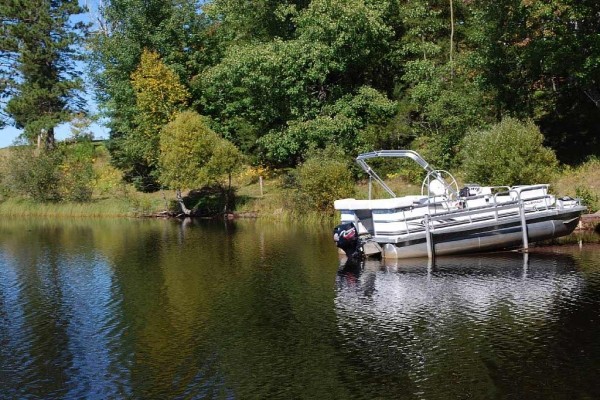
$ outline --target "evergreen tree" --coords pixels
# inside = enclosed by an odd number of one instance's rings
[[[75,63],[81,52],[81,45],[87,31],[87,25],[81,22],[73,23],[72,17],[84,12],[76,0],[5,0],[0,5],[0,18],[2,22],[2,35],[0,39],[1,68],[0,91],[7,99],[4,111],[14,125],[25,130],[25,135],[30,142],[42,137],[49,148],[54,147],[54,129],[58,124],[68,121],[74,112],[83,110],[84,102],[80,94],[84,86]]]

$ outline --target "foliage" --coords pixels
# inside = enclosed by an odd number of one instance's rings
[[[131,75],[132,86],[135,92],[137,113],[134,118],[135,125],[129,134],[122,141],[122,148],[128,155],[127,160],[138,168],[126,170],[129,176],[135,178],[136,170],[142,165],[144,173],[152,177],[158,163],[159,151],[160,132],[163,126],[170,121],[175,113],[183,108],[189,96],[187,89],[179,81],[179,77],[161,61],[157,53],[144,50],[138,67]],[[152,187],[139,187],[137,188],[146,191]]]
[[[178,76],[180,82],[189,90],[188,83],[207,65],[214,62],[219,52],[216,39],[209,29],[207,16],[198,9],[198,0],[110,0],[100,8],[99,29],[90,41],[91,74],[95,85],[100,108],[108,121],[110,136],[109,148],[114,165],[126,172],[125,177],[128,181],[135,181],[138,187],[147,190],[156,189],[155,164],[150,165],[144,160],[148,158],[155,161],[155,155],[139,136],[140,113],[136,101],[137,97],[130,77],[139,66],[144,49],[158,54],[162,62]],[[152,136],[156,146],[159,129]],[[137,138],[130,138],[137,134]]]
[[[479,71],[475,67],[473,53],[470,47],[470,38],[466,23],[472,11],[466,2],[453,2],[455,32],[450,43],[450,32],[451,20],[448,1],[417,0],[411,2],[401,9],[402,20],[406,27],[406,32],[400,40],[398,56],[403,58],[405,72],[401,77],[405,94],[402,100],[404,110],[411,122],[410,129],[415,137],[423,136],[435,140],[439,147],[435,157],[436,165],[441,168],[448,168],[452,166],[460,141],[468,130],[481,128],[493,119],[494,114],[488,97],[478,86]]]
[[[362,133],[367,126],[376,126],[392,116],[395,110],[395,104],[373,88],[367,87],[360,87],[357,94],[347,94],[331,105],[323,107],[321,114],[310,120],[289,122],[287,130],[283,132],[274,132],[264,136],[258,142],[263,150],[264,161],[280,164],[285,164],[293,160],[300,160],[312,149],[318,148],[322,149],[329,145],[334,144],[348,153],[352,154],[365,147],[370,147]]]
[[[104,196],[109,195],[118,196],[124,184],[122,172],[110,164],[110,156],[107,149],[103,146],[99,146],[94,149],[93,167],[95,179],[93,183],[93,192],[95,196]]]
[[[582,186],[576,186],[576,197],[581,199],[582,203],[588,208],[588,213],[594,213],[600,210],[600,196],[599,196],[586,187]]]
[[[352,98],[356,96],[361,100],[370,96],[374,101],[373,108],[378,106],[377,102],[387,97],[368,85],[386,50],[388,41],[393,32],[384,21],[387,2],[376,4],[363,0],[325,1],[314,0],[307,7],[294,11],[295,34],[287,40],[277,37],[257,43],[232,44],[219,64],[207,70],[193,82],[197,92],[202,93],[202,108],[216,123],[216,129],[246,152],[265,153],[265,161],[281,165],[295,165],[310,147],[322,147],[331,141],[339,141],[348,148],[356,149],[355,137],[368,123],[368,116],[361,114],[350,116],[344,115],[344,104],[352,104]]]
[[[58,184],[60,200],[64,201],[83,202],[87,202],[91,200],[93,191],[93,185],[95,178],[93,167],[94,148],[90,140],[85,139],[78,142],[61,146],[62,158],[61,162],[58,168],[60,176]]]
[[[185,111],[176,115],[173,121],[166,125],[162,131],[160,145],[160,177],[163,184],[169,187],[177,189],[188,188],[198,188],[208,184],[218,182],[223,175],[229,175],[242,165],[239,151],[229,142],[221,138],[208,127],[207,120],[195,112]]]
[[[486,0],[481,2],[471,24],[473,28],[482,87],[494,93],[495,106],[501,114],[508,114],[522,118],[534,118],[542,129],[549,144],[556,149],[562,149],[557,155],[564,161],[582,161],[587,155],[596,154],[600,151],[598,112],[600,105],[600,44],[597,37],[600,21],[597,16],[600,11],[600,3],[594,0],[556,0],[540,2],[532,1]]]
[[[463,169],[469,181],[487,185],[510,185],[540,183],[547,182],[556,171],[558,163],[554,152],[550,149],[543,146],[543,137],[538,128],[532,121],[522,122],[512,118],[505,118],[500,123],[493,126],[488,130],[471,132],[464,138],[462,151]]]
[[[228,180],[228,185],[230,188],[232,174],[242,169],[242,156],[239,150],[230,142],[221,138],[214,145],[211,156],[206,165],[207,174],[214,179],[219,180],[219,177],[227,176]]]
[[[211,184],[198,189],[190,190],[188,194],[182,199],[189,209],[194,210],[194,216],[201,217],[213,217],[223,212],[223,210],[231,210],[235,208],[235,190],[231,188],[225,188],[219,184]],[[178,204],[172,204],[170,209],[176,212],[180,210]]]
[[[213,0],[206,9],[207,13],[222,23],[222,28],[228,40],[243,41],[269,40],[274,37],[287,38],[293,36],[295,29],[292,19],[297,15],[298,11],[306,7],[311,2],[307,0],[286,0],[282,1],[262,0],[255,0],[251,2],[243,0]]]
[[[38,150],[31,146],[22,146],[12,148],[9,154],[4,160],[2,185],[5,193],[13,195],[22,195],[30,198],[38,202],[55,202],[61,200],[61,195],[59,187],[60,177],[59,167],[62,160],[62,154],[58,151],[45,151],[38,154]]]
[[[593,212],[600,210],[600,174],[597,173],[600,171],[600,159],[597,157],[590,157],[586,162],[576,167],[571,167],[567,166],[562,169],[561,173],[553,183],[554,192],[558,194],[581,198],[584,204],[588,207],[588,211]]]
[[[340,154],[335,152],[331,147],[323,151],[313,153],[303,164],[298,167],[297,175],[298,185],[297,201],[296,208],[302,211],[324,211],[329,213],[333,213],[333,203],[336,199],[349,197],[354,194],[354,183],[348,162],[344,161]]]
[[[175,186],[221,180],[235,172],[240,150],[253,165],[294,168],[307,160],[314,151],[331,145],[348,155],[379,148],[414,148],[438,168],[454,169],[460,160],[457,153],[476,137],[472,134],[463,141],[466,132],[485,132],[504,116],[534,121],[544,135],[545,144],[556,150],[561,161],[575,163],[600,152],[600,43],[598,39],[600,2],[592,0],[489,0],[467,1],[427,0],[255,0],[112,0],[102,3],[97,28],[86,44],[96,95],[110,131],[110,158],[126,179],[144,190],[158,189],[158,175]],[[81,79],[73,63],[81,55],[86,26],[73,23],[80,8],[75,0],[5,0],[0,6],[2,20],[0,40],[0,126],[8,122],[23,127],[31,140],[45,128],[51,141],[54,126],[81,111],[77,136],[86,136],[86,116],[80,106]],[[204,134],[190,134],[178,145],[165,143],[172,155],[160,155],[164,125],[186,106],[207,117],[200,132],[211,131],[216,144],[225,138],[234,145],[202,145]],[[185,154],[199,152],[196,146],[223,153],[221,157],[198,160]],[[120,172],[107,169],[105,189],[93,188],[98,193],[113,190]],[[531,179],[533,167],[513,160],[514,170],[523,164],[523,179]],[[416,171],[402,168],[401,179],[420,180]],[[532,158],[519,148],[513,152],[527,161]],[[25,20],[33,15],[35,24]]]
[[[10,0],[1,2],[0,13],[2,20],[0,40],[1,59],[0,70],[0,94],[8,97],[4,111],[17,128],[24,128],[26,137],[32,142],[44,129],[48,145],[54,145],[54,126],[69,120],[72,113],[82,110],[83,102],[80,93],[84,84],[74,63],[81,52],[80,46],[87,31],[87,26],[81,22],[73,24],[71,18],[83,12],[77,0],[46,1],[28,0],[23,1]]]
[[[2,183],[3,191],[13,196],[26,196],[37,202],[58,202],[63,201],[86,202],[91,200],[94,175],[92,166],[93,147],[89,140],[76,143],[62,143],[52,151],[41,151],[31,146],[24,145],[11,148],[2,165]]]

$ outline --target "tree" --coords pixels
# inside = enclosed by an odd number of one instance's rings
[[[216,129],[246,152],[257,154],[267,147],[268,161],[280,165],[293,165],[305,155],[306,148],[312,146],[322,147],[324,141],[338,139],[334,137],[314,140],[313,129],[297,129],[292,133],[292,127],[311,125],[316,126],[321,121],[336,118],[335,108],[338,101],[349,103],[348,97],[361,96],[363,86],[367,87],[385,97],[386,91],[369,85],[380,80],[381,65],[389,48],[389,42],[395,32],[386,24],[387,1],[375,4],[364,0],[314,0],[305,8],[297,8],[291,21],[295,27],[293,35],[268,39],[263,36],[256,42],[246,41],[229,47],[220,63],[207,70],[193,81],[195,92],[200,94],[203,113],[212,117]],[[354,144],[355,137],[366,124],[362,115],[356,115],[357,121],[349,121],[353,126],[347,142]],[[281,137],[288,142],[285,152],[277,152]],[[277,153],[273,158],[268,155]]]
[[[100,28],[93,37],[90,43],[91,49],[92,74],[101,111],[108,120],[110,132],[109,148],[114,165],[127,172],[125,178],[129,181],[137,180],[139,187],[148,190],[156,189],[157,185],[153,175],[156,169],[140,162],[143,152],[131,151],[130,145],[136,141],[133,137],[139,126],[139,117],[140,111],[136,102],[136,92],[133,86],[132,73],[138,68],[144,49],[159,55],[162,62],[177,75],[181,84],[189,90],[189,82],[205,68],[219,58],[218,40],[205,13],[200,11],[200,2],[196,0],[111,0],[104,3],[100,10]]]
[[[244,0],[213,0],[207,8],[207,13],[220,22],[225,37],[232,41],[247,41],[251,42],[262,41],[269,41],[276,37],[287,39],[293,37],[295,32],[295,26],[293,19],[299,11],[307,7],[311,0],[285,0],[281,1],[265,0],[255,0],[251,2]]]
[[[123,138],[123,149],[129,153],[128,158],[131,164],[146,171],[147,175],[136,175],[136,169],[126,167],[126,171],[133,181],[138,183],[138,187],[145,191],[149,190],[148,185],[153,183],[158,161],[160,144],[160,132],[163,126],[172,120],[173,115],[184,107],[189,97],[187,89],[181,84],[177,75],[161,61],[157,53],[144,50],[138,68],[131,74],[131,81],[135,96],[137,113],[134,117],[135,125],[129,134]]]
[[[58,0],[54,1],[38,0],[5,0],[0,6],[0,16],[2,20],[2,35],[0,39],[0,47],[2,63],[0,70],[3,76],[1,80],[0,88],[9,99],[4,110],[16,127],[24,129],[26,138],[31,142],[43,134],[47,147],[54,147],[54,129],[58,124],[68,121],[73,113],[83,111],[84,102],[80,94],[83,88],[80,72],[75,63],[81,56],[81,45],[86,35],[88,26],[80,22],[72,24],[71,17],[80,14],[84,11],[78,4],[78,0]]]
[[[397,53],[404,66],[401,82],[404,93],[401,100],[401,107],[408,116],[413,136],[420,139],[413,144],[435,142],[437,149],[430,159],[441,167],[450,167],[458,150],[458,143],[469,129],[481,127],[493,121],[494,114],[489,99],[479,86],[479,73],[473,54],[472,33],[468,24],[471,19],[472,7],[466,2],[416,0],[407,3],[400,12],[406,33],[400,38],[400,46]]]
[[[500,123],[493,126],[488,130],[470,132],[464,139],[461,155],[463,160],[463,168],[469,181],[485,185],[510,185],[540,183],[547,182],[556,170],[558,163],[553,151],[543,146],[543,136],[538,128],[531,120],[523,122],[513,118],[505,118]]]
[[[198,188],[213,183],[217,183],[222,187],[219,180],[224,175],[228,175],[229,181],[228,194],[231,183],[231,174],[241,166],[241,155],[235,146],[228,141],[220,137],[208,127],[207,120],[195,112],[191,111],[185,111],[176,115],[172,122],[166,125],[162,131],[160,145],[160,179],[165,186],[176,189],[178,199],[183,211],[187,214],[192,213],[184,205],[181,196],[181,189],[188,188]]]
[[[222,139],[215,144],[212,155],[207,164],[206,167],[208,175],[219,181],[219,177],[227,176],[227,189],[220,185],[224,190],[224,208],[223,210],[226,214],[230,209],[230,194],[232,187],[232,174],[241,169],[242,165],[241,163],[243,158],[241,153],[235,145],[224,139]]]
[[[329,145],[334,145],[348,154],[373,148],[374,141],[365,135],[365,129],[369,126],[379,126],[393,116],[396,104],[378,91],[367,86],[358,89],[357,93],[349,93],[342,97],[333,104],[324,106],[319,115],[309,119],[289,121],[287,128],[282,132],[272,132],[260,138],[258,142],[262,149],[263,160],[283,164],[288,163],[292,160],[299,161],[312,150],[325,148]]]
[[[563,161],[580,161],[586,156],[600,151],[600,112],[600,44],[597,33],[600,28],[600,3],[593,0],[556,0],[540,2],[513,0],[484,0],[478,3],[478,8],[471,25],[477,39],[477,52],[482,86],[484,90],[494,93],[495,105],[498,115],[510,115],[521,118],[533,118],[540,126],[552,148],[561,150],[558,154]]]
[[[302,211],[325,211],[331,214],[334,214],[334,201],[337,199],[350,197],[354,195],[354,181],[348,163],[343,154],[333,147],[329,146],[323,150],[311,152],[306,161],[297,168],[298,178],[297,208]]]

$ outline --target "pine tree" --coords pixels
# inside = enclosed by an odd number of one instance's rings
[[[68,121],[73,113],[83,110],[84,102],[80,94],[83,87],[83,83],[75,64],[80,55],[81,44],[87,32],[87,25],[81,22],[73,23],[72,17],[85,11],[78,4],[78,0],[4,0],[0,5],[0,17],[2,24],[0,41],[1,77],[1,92],[8,100],[4,103],[3,112],[17,128],[24,129],[26,138],[32,143],[38,138],[43,138],[47,147],[52,148],[54,144],[54,128],[61,123]]]

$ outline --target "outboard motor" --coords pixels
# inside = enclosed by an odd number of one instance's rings
[[[348,259],[355,258],[359,258],[361,255],[360,248],[360,244],[358,236],[358,231],[353,223],[348,223],[344,224],[341,224],[334,228],[333,234],[333,238],[337,245],[337,247],[341,249],[345,252]]]

